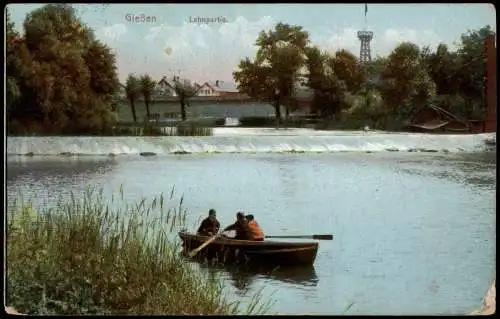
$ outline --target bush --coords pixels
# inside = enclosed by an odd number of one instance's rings
[[[371,90],[367,96],[368,97],[356,95],[351,98],[353,102],[351,107],[343,111],[342,120],[338,123],[334,123],[333,126],[337,129],[349,129],[358,130],[362,129],[366,126],[368,126],[372,129],[388,129],[388,126],[393,126],[396,124],[389,124],[387,120],[391,120],[387,115],[387,110],[380,96],[379,92],[375,90]]]
[[[40,315],[78,315],[103,314],[122,315],[127,314],[150,315],[199,314],[227,315],[240,313],[238,303],[229,303],[223,294],[222,286],[216,277],[211,279],[194,271],[179,254],[179,248],[169,237],[175,226],[185,222],[185,211],[173,209],[165,211],[163,195],[156,197],[149,203],[144,200],[135,205],[123,205],[120,201],[117,209],[104,202],[101,192],[86,191],[82,199],[78,199],[72,194],[70,199],[59,202],[53,210],[33,212],[29,203],[13,201],[8,206],[7,241],[7,304],[21,313]],[[155,220],[147,217],[156,210],[162,215]]]

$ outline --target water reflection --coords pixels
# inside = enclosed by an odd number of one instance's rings
[[[205,262],[199,264],[201,269],[207,271],[210,276],[214,276],[217,274],[222,274],[228,277],[231,283],[236,289],[237,293],[244,296],[252,287],[252,283],[257,280],[259,281],[264,280],[281,281],[279,282],[290,284],[310,287],[313,286],[317,286],[319,280],[315,271],[314,266],[304,267],[278,267],[272,268],[268,267],[252,268],[243,266],[225,265],[218,263],[209,263]]]
[[[69,196],[73,191],[76,194],[82,194],[86,186],[96,186],[100,187],[103,183],[103,177],[107,176],[116,167],[117,163],[114,159],[78,158],[52,159],[8,159],[6,173],[7,195],[9,199],[16,198],[21,195],[26,200],[34,200],[37,205],[45,206],[60,199]]]
[[[31,176],[37,180],[49,177],[61,179],[73,179],[82,175],[88,176],[109,173],[116,164],[116,160],[112,159],[93,158],[49,159],[33,159],[19,158],[15,159],[11,158],[7,160],[6,178],[8,183],[20,179]]]
[[[399,168],[402,172],[414,175],[427,176],[435,177],[441,179],[447,179],[457,183],[470,185],[481,188],[491,189],[495,187],[496,183],[496,174],[494,174],[496,169],[496,153],[492,152],[487,152],[483,153],[471,153],[457,154],[453,156],[446,156],[446,159],[439,157],[437,162],[435,157],[431,163],[429,159],[399,161],[403,166]],[[422,163],[430,165],[423,166]]]

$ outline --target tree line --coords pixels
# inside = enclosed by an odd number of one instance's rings
[[[428,47],[420,47],[413,43],[407,42],[401,43],[386,57],[379,57],[363,66],[352,53],[346,50],[340,50],[332,54],[310,44],[309,33],[300,26],[278,23],[274,29],[260,33],[255,43],[258,49],[254,59],[246,58],[240,61],[238,69],[233,74],[240,91],[273,104],[275,109],[278,126],[281,118],[281,106],[285,106],[286,116],[298,106],[297,91],[301,85],[313,91],[312,111],[330,122],[338,122],[355,120],[383,128],[394,128],[406,121],[420,108],[432,104],[442,107],[466,120],[483,119],[484,115],[485,60],[484,43],[488,36],[495,34],[489,25],[477,30],[470,30],[461,36],[456,50],[450,50],[447,45],[442,43],[433,51]]]
[[[243,58],[233,75],[240,92],[274,105],[278,126],[282,117],[281,110],[285,105],[285,118],[299,106],[298,87],[307,87],[313,92],[312,111],[329,122],[339,123],[357,120],[375,127],[389,127],[392,121],[398,123],[407,118],[421,106],[434,103],[466,119],[482,119],[484,111],[484,40],[495,32],[488,26],[463,33],[455,51],[441,43],[434,52],[427,47],[421,48],[411,43],[401,43],[386,57],[380,57],[363,66],[352,53],[346,50],[329,53],[310,43],[309,33],[300,26],[278,23],[272,30],[262,31],[256,40],[257,52],[254,58]],[[15,30],[8,11],[6,18],[6,101],[7,128],[9,133],[66,134],[97,134],[109,131],[116,121],[115,111],[118,103],[120,86],[117,75],[116,58],[111,49],[96,38],[92,29],[81,22],[72,6],[67,4],[49,4],[29,13],[23,23],[24,32],[22,36]],[[136,123],[136,101],[142,96],[146,106],[147,120],[151,116],[149,108],[157,83],[148,75],[137,76],[129,74],[124,89]],[[182,119],[186,120],[186,109],[189,99],[196,94],[196,87],[177,78],[173,82],[173,88],[179,101]]]
[[[8,8],[6,14],[6,109],[8,133],[65,134],[97,134],[109,132],[116,121],[115,111],[119,101],[120,84],[117,75],[116,58],[111,49],[96,38],[92,29],[82,23],[71,5],[63,4],[48,4],[28,14],[23,23],[24,33],[22,37],[15,29]],[[149,105],[157,84],[149,75],[137,76],[130,73],[125,84],[125,91],[132,110],[134,122],[138,121],[135,110],[135,103],[139,97],[143,97],[146,105],[148,119],[150,116]],[[196,93],[195,88],[190,84],[175,79],[174,89],[180,101],[182,118],[186,120],[186,110],[187,100]]]
[[[110,126],[113,120],[113,116],[111,107],[118,84],[115,56],[108,47],[95,38],[93,31],[76,18],[75,10],[69,5],[51,4],[30,12],[23,22],[24,33],[22,37],[15,29],[7,10],[6,41],[7,39],[6,58],[7,91],[6,104],[7,125],[9,133],[29,132],[49,134],[69,134],[99,132]]]

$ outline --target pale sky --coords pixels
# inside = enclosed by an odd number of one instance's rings
[[[181,76],[198,82],[215,80],[234,81],[231,74],[241,60],[247,56],[253,58],[256,52],[255,41],[260,31],[269,29],[279,22],[303,26],[310,34],[311,42],[332,53],[341,48],[346,49],[359,56],[360,45],[356,32],[365,28],[375,33],[372,43],[372,57],[386,55],[401,41],[410,41],[420,45],[429,45],[434,49],[440,41],[453,47],[460,35],[470,29],[478,29],[489,24],[496,31],[496,12],[492,4],[368,4],[367,25],[364,16],[364,4],[354,4],[115,4],[105,5],[95,4],[75,5],[82,21],[94,29],[97,37],[114,49],[117,56],[119,78],[123,82],[128,73],[149,74],[156,79],[179,72]],[[12,19],[20,32],[27,13],[43,5],[37,4],[8,4]],[[190,17],[220,17],[227,21],[222,23],[199,24],[190,22]],[[127,21],[127,14],[154,17],[156,21],[140,23]]]

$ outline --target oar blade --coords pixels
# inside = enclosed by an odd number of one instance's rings
[[[301,238],[306,239],[325,240],[331,240],[333,239],[333,235],[329,234],[323,234],[317,235],[300,235],[280,236],[264,236],[267,238],[282,238],[299,239]]]
[[[313,239],[320,240],[333,240],[333,235],[329,234],[324,234],[326,235],[313,235]]]
[[[189,254],[190,258],[194,257],[195,255],[208,245],[219,237],[219,234],[217,234],[215,235],[209,239],[204,243],[197,248],[191,252]]]

